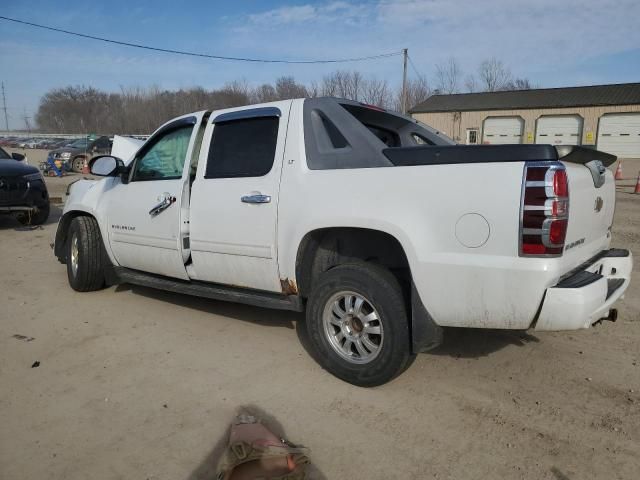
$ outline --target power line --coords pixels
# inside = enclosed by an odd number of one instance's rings
[[[410,56],[408,56],[409,62],[412,68],[418,77],[422,79],[426,78],[425,76],[419,73],[417,69]]]
[[[295,60],[265,59],[238,57],[215,55],[161,48],[109,39],[80,33],[12,18],[3,16],[0,16],[1,20],[17,23],[60,33],[109,43],[160,52],[222,60],[261,63],[302,64],[319,64],[342,63],[380,59],[395,56],[402,55],[402,51],[388,53],[362,57],[320,60]]]

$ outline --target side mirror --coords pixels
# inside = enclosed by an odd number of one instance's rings
[[[21,161],[22,161],[25,159],[25,155],[24,155],[17,153],[12,153],[11,156],[14,160]]]
[[[97,176],[116,176],[124,172],[126,168],[123,161],[119,158],[107,155],[94,157],[89,164],[90,173]]]

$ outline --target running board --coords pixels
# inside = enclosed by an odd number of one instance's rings
[[[271,292],[234,287],[218,284],[196,281],[186,281],[147,273],[116,266],[113,271],[120,283],[127,283],[137,285],[194,296],[238,303],[280,310],[304,311],[302,300],[299,296],[288,296]]]

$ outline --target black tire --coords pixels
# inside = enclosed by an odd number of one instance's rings
[[[322,274],[315,285],[307,304],[306,317],[308,335],[316,354],[316,359],[322,367],[340,379],[357,386],[370,387],[381,385],[390,381],[409,367],[415,358],[411,351],[410,333],[408,323],[406,301],[399,283],[392,273],[378,265],[363,262],[337,266]],[[335,298],[341,299],[342,292],[352,292],[363,297],[377,313],[382,331],[377,352],[373,358],[365,363],[356,364],[353,360],[349,361],[339,351],[344,349],[345,342],[341,349],[331,338],[332,327],[339,335],[344,327],[332,326],[324,319],[331,305],[335,305]],[[358,355],[356,346],[349,344],[350,354]],[[356,336],[364,334],[361,322],[359,331],[351,330]]]
[[[85,157],[76,157],[72,160],[71,167],[73,172],[80,173],[82,172],[84,165]]]
[[[98,224],[94,218],[86,216],[80,216],[72,219],[67,236],[66,249],[66,260],[68,279],[70,285],[74,290],[82,292],[93,291],[103,288],[105,283],[103,249],[101,236]],[[77,247],[75,253],[78,262],[74,261],[74,241]]]
[[[15,218],[23,225],[40,225],[44,224],[47,220],[49,216],[50,212],[50,206],[48,203],[44,206],[39,208],[33,213],[21,214]]]

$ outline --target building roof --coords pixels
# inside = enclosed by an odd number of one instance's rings
[[[443,95],[433,95],[423,102],[410,109],[410,113],[465,111],[501,110],[544,108],[580,107],[591,106],[640,104],[640,83],[619,84],[540,89]]]

